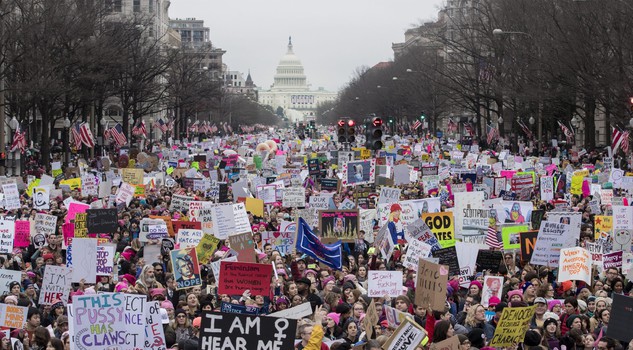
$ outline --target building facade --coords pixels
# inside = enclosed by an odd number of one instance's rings
[[[259,104],[268,105],[276,112],[280,107],[284,110],[285,115],[293,122],[305,122],[315,119],[317,108],[319,104],[330,101],[335,101],[338,93],[326,91],[323,87],[316,90],[311,90],[304,72],[304,68],[298,56],[294,53],[291,39],[290,37],[286,54],[281,58],[277,67],[273,85],[272,84],[269,90],[258,91]]]

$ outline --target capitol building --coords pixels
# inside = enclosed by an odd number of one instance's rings
[[[274,82],[270,89],[258,92],[259,104],[271,106],[276,113],[279,107],[283,108],[285,114],[292,122],[306,122],[315,119],[317,108],[319,104],[329,101],[335,101],[337,97],[337,93],[325,91],[322,87],[315,91],[311,91],[300,59],[294,54],[292,42],[290,37],[286,54],[281,59],[278,64],[274,78]]]

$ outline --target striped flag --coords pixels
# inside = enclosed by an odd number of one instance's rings
[[[630,132],[627,130],[628,131],[624,131],[623,134],[621,144],[620,146],[622,150],[625,154],[627,154],[629,150],[629,136]]]
[[[475,135],[475,131],[473,127],[470,122],[465,122],[464,125],[464,129],[468,132],[470,136],[474,136]]]
[[[449,118],[448,125],[448,132],[451,133],[457,132],[458,128],[457,124],[451,119],[453,118]]]
[[[95,145],[95,140],[93,135],[87,123],[82,123],[80,126],[80,136],[81,142],[85,145],[90,148],[93,148]]]
[[[154,124],[154,126],[161,130],[162,133],[164,133],[166,132],[168,128],[166,123],[164,122],[162,118],[159,118]]]
[[[13,141],[12,146],[11,144],[10,152],[13,152],[19,149],[20,153],[24,153],[26,149],[26,139],[25,132],[20,132],[20,128],[17,128],[14,134]]]
[[[412,127],[413,130],[417,130],[422,124],[422,122],[418,120],[416,120]]]
[[[492,248],[496,248],[500,249],[504,246],[503,245],[499,240],[497,234],[496,225],[490,225],[487,232],[485,240],[485,243]]]
[[[127,144],[127,139],[123,131],[121,124],[117,123],[115,126],[110,129],[109,128],[109,133],[112,138],[119,147],[123,146],[123,145]]]
[[[82,145],[81,136],[80,126],[79,123],[75,123],[71,129],[71,132],[74,144],[76,149],[81,149]]]
[[[303,253],[332,268],[337,270],[341,269],[342,263],[342,244],[340,240],[332,244],[323,244],[310,228],[306,221],[301,217],[299,218],[296,245],[296,250]]]
[[[189,132],[195,133],[199,132],[199,122],[197,119],[194,123],[189,126]]]
[[[147,132],[145,124],[143,120],[141,120],[139,124],[132,129],[132,134],[136,136],[141,136],[146,138],[147,134]]]
[[[573,141],[574,136],[574,132],[569,128],[565,125],[559,121],[557,121],[561,129],[566,137],[568,145],[569,143],[570,145]]]
[[[518,120],[518,123],[520,127],[521,127],[523,131],[529,139],[532,139],[533,137],[533,135],[531,131],[527,126],[527,125],[520,120]]]
[[[494,127],[492,125],[488,125],[487,128],[488,128],[487,139],[487,143],[490,144],[493,140],[498,138],[498,130]]]

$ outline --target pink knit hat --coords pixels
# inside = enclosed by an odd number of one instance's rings
[[[510,299],[515,295],[517,295],[521,297],[521,300],[523,300],[523,294],[521,290],[519,289],[517,290],[512,290],[507,293],[508,297],[508,300],[512,300]]]
[[[335,321],[335,324],[338,324],[340,320],[340,314],[336,313],[331,313],[327,314],[327,317],[330,318]]]

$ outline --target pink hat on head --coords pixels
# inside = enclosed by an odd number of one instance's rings
[[[344,282],[352,281],[355,277],[355,275],[351,274],[349,274],[344,277]]]
[[[512,290],[507,293],[508,297],[508,301],[509,300],[515,295],[517,295],[522,298],[520,299],[523,300],[523,294],[521,290],[519,289],[515,290]]]
[[[481,282],[477,281],[478,280],[474,280],[470,282],[469,287],[469,288],[474,285],[476,285],[479,289],[481,291],[483,287],[482,286]]]
[[[115,289],[116,292],[120,292],[124,289],[127,289],[128,287],[127,283],[123,280],[116,284]]]
[[[491,297],[490,298],[488,304],[492,307],[496,306],[500,303],[500,299],[498,297],[494,296],[493,296]]]
[[[336,313],[331,313],[327,314],[327,317],[330,318],[335,321],[335,324],[338,324],[340,320],[340,314]]]
[[[85,294],[88,295],[93,295],[97,294],[94,288],[94,287],[91,286],[91,287],[86,288],[84,291]]]
[[[174,309],[174,307],[172,302],[168,300],[164,300],[161,304],[161,308],[168,309]]]

